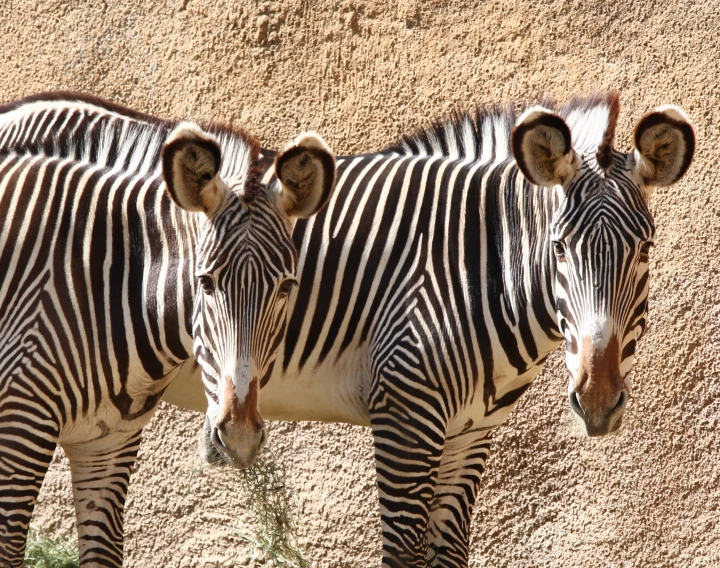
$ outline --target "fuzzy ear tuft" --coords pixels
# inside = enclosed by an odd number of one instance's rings
[[[178,206],[188,211],[202,212],[210,217],[221,208],[227,197],[227,188],[218,175],[221,162],[221,151],[218,141],[195,124],[191,123],[180,123],[170,135],[163,147],[161,156],[163,173],[169,195]]]
[[[642,117],[635,130],[634,139],[636,148],[635,171],[640,182],[647,187],[665,187],[678,181],[686,172],[693,158],[695,147],[695,136],[693,128],[687,116],[678,106],[666,105]]]
[[[571,181],[578,169],[579,159],[572,147],[570,129],[560,116],[542,107],[532,107],[521,116],[512,132],[511,141],[514,156],[520,169],[530,182],[540,186],[550,187],[558,184],[565,185]]]
[[[335,159],[333,154],[320,136],[313,132],[307,132],[300,135],[282,152],[275,157],[275,173],[281,184],[281,190],[278,196],[278,206],[288,217],[299,218],[307,218],[315,214],[329,201],[335,181]]]

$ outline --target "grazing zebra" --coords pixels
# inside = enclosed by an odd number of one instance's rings
[[[556,112],[539,106],[527,109],[516,122],[512,109],[458,113],[400,141],[381,153],[339,158],[336,194],[319,217],[296,225],[293,236],[300,251],[300,287],[292,294],[288,330],[272,375],[261,395],[260,410],[265,419],[330,421],[372,426],[383,533],[383,565],[388,567],[467,566],[471,516],[493,429],[506,421],[519,398],[539,372],[549,354],[565,340],[570,402],[590,436],[604,435],[619,428],[629,391],[628,378],[637,342],[645,331],[649,255],[655,228],[647,205],[653,187],[672,185],[686,172],[694,152],[694,132],[680,108],[668,106],[644,116],[635,129],[635,152],[624,154],[612,149],[619,107],[617,94],[575,98]],[[167,399],[188,407],[202,408],[202,393],[190,384],[175,384]]]
[[[65,93],[40,95],[0,107],[0,560],[0,567],[22,567],[27,530],[35,501],[57,443],[62,445],[70,461],[82,566],[122,566],[122,522],[125,497],[143,426],[147,423],[167,386],[179,374],[193,369],[193,353],[202,360],[212,386],[221,388],[224,415],[217,424],[215,442],[241,466],[251,463],[267,437],[257,403],[257,383],[269,373],[285,326],[289,293],[295,283],[297,256],[291,237],[293,219],[313,215],[329,198],[334,178],[334,158],[317,134],[303,134],[277,158],[280,183],[259,184],[259,147],[245,132],[217,125],[178,124],[147,116],[89,96]]]

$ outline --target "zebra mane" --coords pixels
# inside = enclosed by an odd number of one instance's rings
[[[574,97],[559,109],[559,113],[570,127],[574,149],[583,154],[595,153],[599,167],[606,169],[611,165],[613,144],[620,107],[618,92],[594,94],[586,97]]]
[[[33,153],[63,159],[71,158],[116,171],[127,171],[146,176],[160,175],[160,157],[163,144],[179,121],[162,119],[87,94],[68,92],[50,92],[31,96],[18,101],[0,106],[0,152]],[[222,148],[221,174],[225,179],[248,178],[258,160],[259,146],[254,138],[242,130],[218,123],[208,122],[198,124],[204,130],[217,138]],[[249,183],[244,197],[252,201],[259,187],[257,183]]]
[[[509,104],[504,107],[496,106],[478,106],[472,110],[460,110],[456,109],[407,135],[402,136],[397,142],[384,149],[382,153],[393,153],[410,156],[433,156],[484,164],[498,163],[512,158],[510,136],[518,115],[530,105],[520,105]],[[608,167],[612,154],[612,147],[619,108],[619,97],[617,93],[604,93],[582,97],[576,96],[560,107],[550,100],[542,100],[539,104],[560,114],[566,121],[572,133],[573,147],[579,152],[586,154],[597,152],[599,165]]]
[[[256,138],[242,129],[222,123],[201,121],[197,124],[205,131],[215,136],[220,144],[222,155],[220,175],[225,180],[243,180],[243,199],[249,202],[255,200],[262,190],[260,182],[261,175],[260,160],[260,145]]]
[[[393,153],[408,155],[443,157],[471,162],[490,163],[503,161],[511,157],[510,134],[515,121],[515,109],[510,104],[506,108],[477,106],[473,111],[453,109],[448,114],[433,121],[427,126],[417,129],[412,133],[404,136],[398,141],[385,149],[382,153]]]

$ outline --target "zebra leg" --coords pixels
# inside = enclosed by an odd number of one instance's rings
[[[4,399],[0,405],[0,567],[19,568],[23,567],[27,533],[32,514],[43,480],[52,460],[57,443],[59,432],[56,419],[52,411],[36,401],[19,403],[10,393],[1,394]]]
[[[468,567],[470,526],[481,475],[484,471],[491,444],[490,430],[464,432],[454,436],[448,436],[440,465],[437,485],[431,508],[429,528],[428,559],[428,567],[461,568]]]
[[[113,443],[104,437],[90,445],[64,447],[70,462],[77,523],[80,558],[82,566],[122,567],[123,558],[123,526],[124,508],[131,471],[135,463],[141,439],[141,430],[128,437],[126,436],[119,442]]]
[[[427,564],[428,526],[430,508],[437,480],[439,464],[443,449],[444,427],[439,421],[428,418],[429,413],[423,416],[423,421],[412,419],[413,427],[409,427],[408,412],[412,412],[396,402],[385,392],[375,397],[378,407],[371,411],[371,420],[374,438],[377,482],[382,523],[383,553],[382,566],[386,568],[425,568]]]

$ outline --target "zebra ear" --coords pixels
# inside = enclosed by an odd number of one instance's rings
[[[567,185],[578,171],[579,159],[572,147],[570,129],[560,116],[542,107],[534,107],[529,109],[520,117],[511,135],[511,145],[517,164],[521,171],[530,182],[537,185],[547,187],[558,185]]]
[[[636,148],[635,155],[635,171],[638,181],[647,187],[665,187],[678,181],[686,172],[692,160],[695,148],[695,134],[689,119],[679,107],[667,105],[647,114],[642,118],[635,129],[634,138]]]
[[[320,136],[313,132],[306,132],[297,137],[285,150],[276,156],[275,165],[275,173],[281,184],[281,189],[278,195],[278,206],[289,218],[307,218],[315,214],[329,201],[335,181],[335,159],[334,155]]]
[[[218,175],[221,161],[221,149],[216,139],[192,123],[182,123],[171,133],[163,147],[161,155],[163,173],[169,195],[176,204],[183,209],[194,212],[203,212],[210,217],[221,208],[227,196],[227,188]]]

